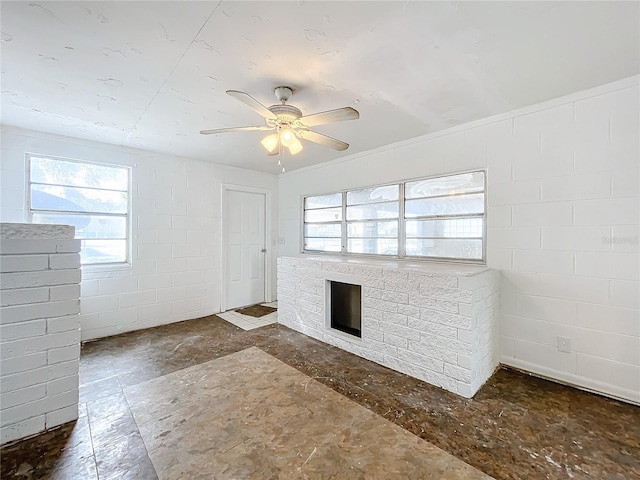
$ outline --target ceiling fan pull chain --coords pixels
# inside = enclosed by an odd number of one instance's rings
[[[278,166],[281,167],[282,167],[282,173],[284,173],[285,172],[285,168],[282,162],[284,154],[284,146],[280,140],[279,145],[279,151]],[[281,128],[278,128],[278,134],[280,129]]]

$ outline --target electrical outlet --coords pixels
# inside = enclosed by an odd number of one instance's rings
[[[572,352],[571,351],[570,340],[568,337],[564,337],[558,336],[557,339],[557,347],[558,351],[568,353]]]

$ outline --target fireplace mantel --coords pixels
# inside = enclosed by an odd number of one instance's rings
[[[302,254],[278,259],[278,322],[317,339],[406,374],[466,397],[471,397],[492,374],[498,363],[496,346],[499,285],[499,273],[484,266],[448,263],[431,263],[415,261]],[[331,328],[328,319],[327,283],[332,281],[362,285],[362,315],[361,338],[351,337]]]

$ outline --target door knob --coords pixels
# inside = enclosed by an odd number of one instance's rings
[[[265,253],[267,251],[266,248],[264,248],[260,251],[263,253]]]

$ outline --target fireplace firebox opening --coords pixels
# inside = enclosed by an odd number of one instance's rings
[[[335,329],[354,336],[361,338],[361,285],[350,284],[334,281],[329,281],[330,293],[330,324],[331,328]]]

